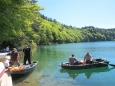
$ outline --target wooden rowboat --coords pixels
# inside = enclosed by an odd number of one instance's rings
[[[65,62],[60,64],[60,65],[62,68],[75,70],[82,69],[94,68],[98,67],[102,67],[110,65],[109,62],[110,61],[105,60],[98,58],[100,59],[94,59],[91,64],[82,64],[74,65],[70,65],[69,62]]]
[[[21,70],[10,70],[10,72],[12,75],[15,74],[26,74],[32,72],[35,68],[37,66],[38,62],[33,62],[32,64],[28,65],[22,65],[25,66],[25,69]]]

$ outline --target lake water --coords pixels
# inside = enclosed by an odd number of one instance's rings
[[[104,59],[109,60],[111,64],[115,64],[115,41],[109,41],[105,42],[96,42],[78,43],[62,44],[52,45],[40,46],[35,50],[34,57],[32,57],[32,60],[38,60],[39,63],[34,71],[30,74],[22,77],[18,79],[13,79],[14,86],[115,86],[115,80],[114,82],[115,72],[115,67],[110,66],[97,68],[90,69],[74,70],[70,70],[64,69],[59,66],[59,64],[63,62],[67,62],[71,54],[74,54],[77,59],[79,60],[83,60],[85,54],[88,52],[92,55],[93,58],[100,58]]]

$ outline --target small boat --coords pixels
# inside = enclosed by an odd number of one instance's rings
[[[19,67],[15,67],[9,68],[9,70],[12,75],[17,74],[26,74],[32,72],[35,68],[37,66],[38,62],[33,62],[32,64],[28,65],[22,65]]]
[[[65,62],[60,64],[61,67],[67,69],[77,70],[80,69],[87,69],[92,68],[101,67],[108,66],[109,65],[109,61],[101,59],[102,58],[96,58],[98,59],[94,59],[93,58],[92,63],[88,64],[82,64],[74,65],[70,65],[69,62]]]

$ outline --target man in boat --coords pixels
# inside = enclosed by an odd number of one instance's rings
[[[91,64],[92,62],[92,57],[89,53],[88,51],[84,57],[84,62],[87,64]]]
[[[20,55],[19,57],[19,53],[18,53],[16,48],[12,48],[14,49],[9,53],[6,55],[10,55],[10,66],[11,66],[16,63],[19,67],[20,66],[19,59]]]
[[[28,63],[31,64],[31,58],[30,57],[32,54],[31,48],[27,47],[29,46],[27,45],[26,44],[23,50],[24,58],[24,65],[26,65],[26,61],[28,60]]]
[[[79,62],[74,56],[74,54],[72,54],[69,59],[70,66],[71,65],[75,65],[79,64]]]

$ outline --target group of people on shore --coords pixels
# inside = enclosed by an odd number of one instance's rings
[[[69,64],[72,65],[83,64],[87,63],[86,64],[93,62],[91,61],[92,59],[92,57],[89,53],[88,51],[84,57],[84,60],[82,61],[78,61],[74,56],[74,54],[72,54],[69,58]]]
[[[16,48],[12,48],[14,49],[9,53],[6,55],[10,55],[10,66],[14,65],[12,64],[18,64],[16,65],[20,66],[20,61],[19,63],[20,57],[20,55]],[[32,51],[30,47],[27,46],[29,45],[25,45],[22,51],[24,52],[22,54],[24,59],[23,60],[23,64],[26,65],[26,61],[28,61],[28,64],[31,64],[31,61]]]

